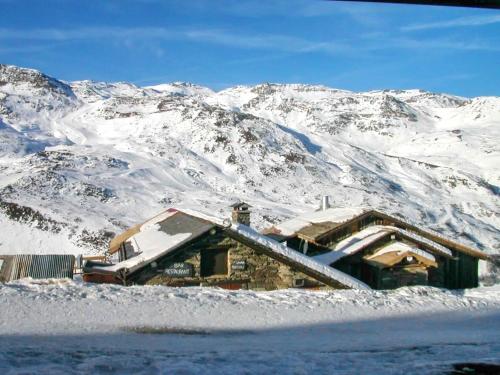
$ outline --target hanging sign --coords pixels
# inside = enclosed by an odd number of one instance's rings
[[[234,270],[242,270],[240,271],[246,270],[246,261],[244,260],[237,260],[233,262],[232,261],[231,269]]]

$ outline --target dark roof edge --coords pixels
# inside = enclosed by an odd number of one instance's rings
[[[470,246],[464,245],[451,239],[444,235],[432,230],[427,230],[416,225],[382,212],[375,210],[371,210],[372,213],[383,217],[387,219],[396,221],[409,227],[418,234],[419,234],[441,245],[446,246],[452,245],[453,249],[474,257],[479,258],[483,260],[490,260],[489,255],[477,249]]]

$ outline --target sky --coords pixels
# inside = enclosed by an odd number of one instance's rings
[[[192,82],[218,90],[237,85],[252,85],[265,82],[317,84],[354,91],[415,88],[470,97],[488,95],[500,96],[500,11],[496,10],[311,0],[124,0],[0,0],[0,63],[33,68],[62,80],[125,81],[144,86],[176,81]]]

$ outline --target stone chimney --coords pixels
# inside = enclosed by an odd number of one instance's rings
[[[252,212],[248,209],[252,206],[244,202],[239,202],[232,205],[231,204],[232,210],[232,222],[235,223],[243,224],[249,226],[250,226],[250,214]]]

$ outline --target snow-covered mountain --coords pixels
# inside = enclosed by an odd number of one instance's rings
[[[320,86],[269,84],[233,87],[219,92],[188,83],[175,83],[141,88],[128,83],[109,83],[86,81],[62,82],[34,70],[0,64],[0,253],[24,252],[95,253],[104,251],[109,236],[170,206],[193,207],[218,216],[229,216],[228,205],[239,198],[254,205],[253,222],[258,228],[318,207],[321,195],[329,195],[333,204],[340,207],[367,205],[417,221],[491,253],[500,253],[500,97],[484,97],[469,99],[417,90],[398,91],[390,90],[357,93]]]

